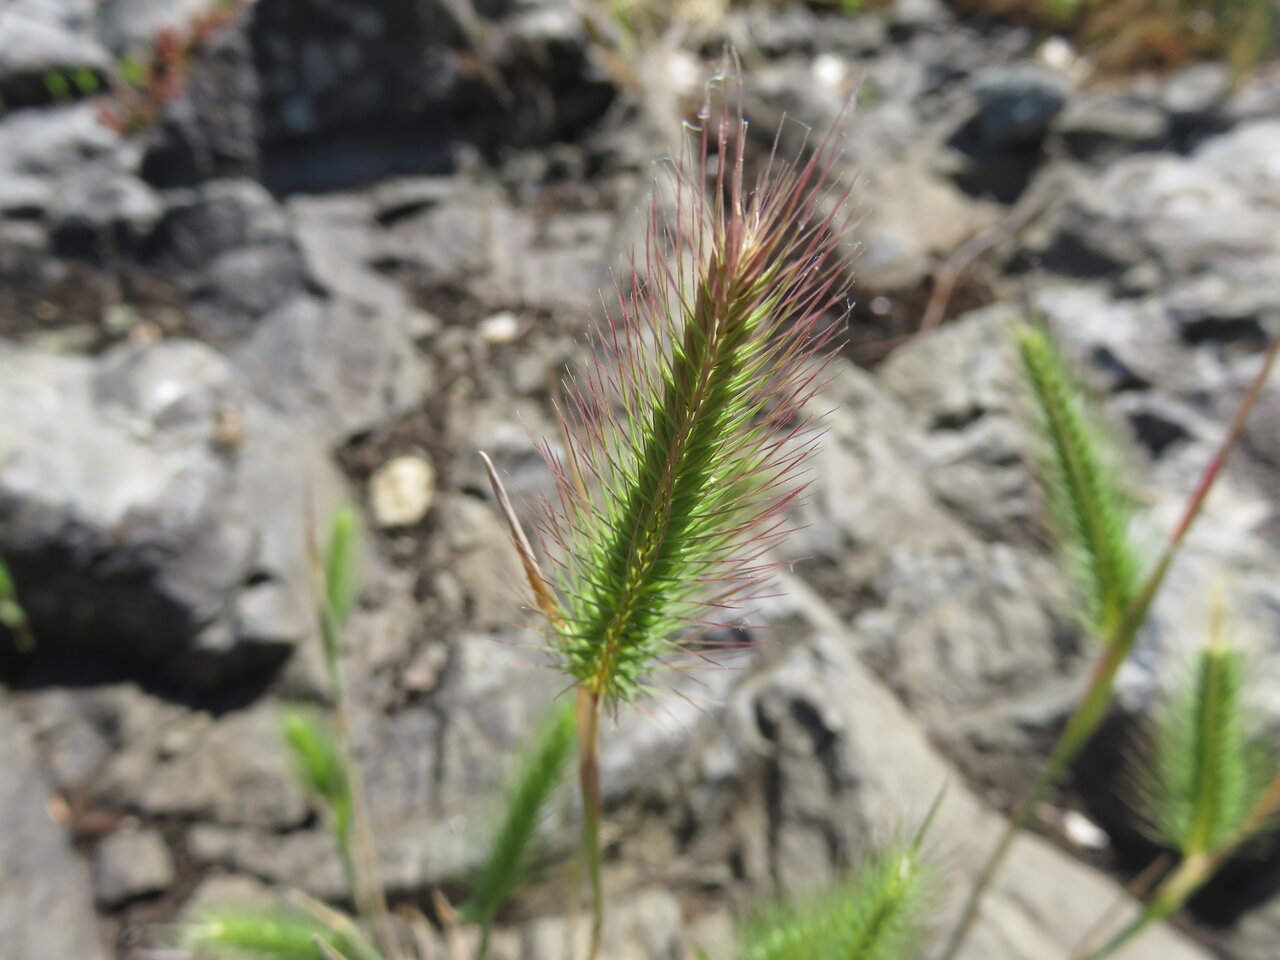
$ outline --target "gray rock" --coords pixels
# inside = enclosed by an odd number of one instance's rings
[[[280,830],[298,826],[308,815],[309,803],[290,766],[281,740],[277,709],[269,704],[177,734],[163,743],[152,772],[136,786],[138,807],[150,815],[204,820],[226,825]]]
[[[12,348],[0,354],[8,392],[0,404],[25,430],[10,435],[0,468],[0,542],[24,591],[24,598],[50,649],[58,647],[125,660],[151,662],[194,682],[213,685],[232,675],[271,669],[300,641],[310,582],[305,554],[304,489],[322,510],[334,503],[339,484],[321,446],[253,403],[223,358],[199,344],[172,341],[145,347],[120,348],[96,362]],[[270,601],[237,611],[234,598],[248,581],[280,586]]]
[[[149,182],[161,187],[191,186],[216,177],[258,176],[261,166],[260,125],[258,115],[260,87],[249,31],[241,27],[220,32],[196,52],[178,98],[167,105],[158,123],[149,130],[141,170]],[[185,0],[156,11],[164,17],[183,5],[204,4],[207,0]]]
[[[219,508],[230,483],[231,469],[215,438],[218,412],[236,404],[226,363],[205,347],[178,343],[115,352],[100,363],[15,349],[0,353],[6,394],[1,404],[11,424],[22,423],[24,431],[7,436],[0,476],[0,501],[4,506],[0,538],[19,578],[40,585],[25,597],[49,641],[111,649],[129,657],[162,657],[179,649],[200,624],[213,617],[242,576],[251,549],[251,538],[225,524]]]
[[[228,869],[244,873],[277,885],[304,890],[313,896],[337,900],[349,894],[341,866],[331,835],[324,831],[318,830],[280,834],[200,823],[187,833],[187,849],[194,861],[206,869]]]
[[[234,906],[259,907],[272,896],[273,890],[257,880],[245,875],[217,873],[204,879],[182,906],[184,918],[198,921],[205,911]]]
[[[60,254],[100,260],[109,260],[134,251],[138,242],[151,231],[163,210],[159,197],[145,184],[133,176],[100,167],[91,167],[70,179],[51,204],[50,218],[55,248]]]
[[[16,217],[42,214],[52,202],[55,192],[54,186],[46,180],[36,176],[8,173],[0,181],[0,214],[9,217]]]
[[[786,647],[737,685],[725,708],[724,718],[687,775],[701,786],[687,795],[694,812],[693,856],[735,856],[750,883],[771,884],[776,876],[806,879],[840,871],[847,859],[874,849],[879,837],[921,817],[948,778],[947,769],[901,705],[870,676],[853,651],[858,642],[806,588],[788,579],[785,598],[763,612],[772,625],[789,633]],[[1038,838],[1026,835],[1015,842],[1005,870],[998,878],[962,957],[1053,958],[1119,896],[1115,886]],[[998,830],[998,819],[952,778],[932,829],[930,846],[946,852],[954,877],[967,876],[976,867]],[[1205,956],[1180,935],[1164,929],[1133,943],[1134,957]],[[944,927],[958,905],[966,884],[958,882],[944,893],[933,914]],[[700,825],[732,823],[731,840],[698,831]],[[737,766],[725,766],[725,755],[737,757]]]
[[[0,11],[0,89],[19,78],[40,78],[52,70],[67,71],[79,68],[102,70],[109,64],[109,54],[92,36],[92,20],[95,4],[90,0],[52,0],[38,4],[11,3]]]
[[[949,9],[938,0],[897,0],[890,12],[890,22],[893,27],[908,31],[927,29],[942,29],[952,22],[953,17]]]
[[[854,233],[861,247],[856,266],[860,289],[879,291],[913,289],[931,276],[937,260],[994,222],[997,216],[991,206],[973,201],[918,160],[898,160],[861,171],[867,186],[861,197]],[[924,217],[931,223],[926,233],[918,228]]]
[[[611,913],[601,949],[605,955],[623,960],[689,960],[693,955],[686,943],[681,904],[669,891],[649,888],[628,897]],[[564,955],[566,947],[578,954],[586,949],[589,933],[588,924],[560,917],[548,917],[526,924],[519,931],[522,960],[553,960]]]
[[[478,301],[496,308],[516,304],[569,317],[594,317],[599,310],[601,288],[608,285],[607,269],[613,252],[615,216],[598,213],[567,213],[540,224],[523,212],[500,209],[490,212],[491,263],[488,272],[470,279],[468,286]]]
[[[1228,95],[1233,91],[1233,69],[1225,62],[1206,62],[1184,68],[1165,80],[1161,86],[1161,103],[1176,121],[1201,120],[1219,108]]]
[[[218,256],[250,246],[286,242],[289,234],[288,223],[283,210],[260,184],[247,179],[214,180],[194,190],[175,192],[171,197],[167,210],[148,240],[149,259],[157,266],[167,270],[202,271]]]
[[[297,424],[307,424],[316,437],[331,441],[342,440],[415,406],[429,386],[428,372],[412,345],[406,317],[376,309],[330,303],[299,295],[262,317],[251,335],[233,348],[232,354],[250,389],[280,416]]]
[[[925,720],[937,741],[989,782],[1025,782],[1026,772],[1049,745],[1079,688],[1080,642],[1067,616],[1073,604],[1051,563],[1010,548],[1010,542],[1039,552],[1040,497],[1021,451],[1033,448],[1018,407],[1013,357],[997,346],[1009,317],[997,308],[965,316],[932,336],[901,349],[879,372],[911,416],[934,495],[979,533],[1002,541],[998,547],[973,545],[912,551],[910,535],[891,555],[870,593],[876,600],[855,620],[875,663]],[[1040,287],[1033,301],[1072,361],[1101,395],[1143,506],[1133,532],[1140,551],[1153,557],[1209,459],[1256,365],[1260,343],[1223,339],[1193,313],[1185,295],[1114,300],[1102,286],[1056,283]],[[1274,589],[1261,574],[1273,549],[1260,535],[1274,508],[1267,503],[1274,475],[1275,395],[1269,387],[1243,448],[1226,473],[1158,601],[1119,688],[1126,719],[1117,723],[1112,738],[1143,727],[1151,713],[1154,694],[1180,673],[1189,651],[1203,641],[1207,621],[1205,584],[1229,569],[1232,609],[1270,638],[1276,629]],[[1112,830],[1134,828],[1134,812],[1118,810],[1110,777],[1089,781],[1085,791],[1108,809],[1103,825]],[[1269,639],[1257,647],[1257,681],[1264,700],[1278,671]],[[970,575],[982,584],[963,600]],[[899,614],[919,601],[920,616]]]
[[[232,630],[238,644],[257,646],[265,649],[278,648],[289,648],[312,630],[305,607],[290,585],[279,580],[269,580],[246,587],[236,598]]]
[[[0,753],[5,757],[6,775],[0,779],[0,939],[5,945],[6,958],[13,960],[38,960],[52,956],[97,959],[103,957],[96,927],[87,871],[72,851],[64,830],[50,817],[49,794],[28,737],[4,699],[0,697]]]
[[[201,274],[192,296],[189,312],[197,331],[203,339],[222,344],[232,343],[250,334],[261,319],[303,291],[304,282],[302,262],[298,252],[291,244],[277,243],[229,250],[215,258]]]
[[[1069,82],[1060,75],[1041,68],[1021,65],[1008,68],[995,68],[984,72],[975,79],[974,90],[978,105],[975,120],[981,140],[989,147],[1004,148],[1035,143],[1042,139],[1057,115],[1066,104]]]
[[[91,103],[77,103],[47,109],[11,111],[0,117],[0,206],[14,212],[43,215],[55,201],[63,178],[83,177],[85,166],[96,161],[107,165],[114,160],[121,143],[120,137],[101,123]]]
[[[1067,713],[1050,714],[1028,724],[1023,705],[1039,698],[1067,712],[1073,703],[1044,693],[1058,687],[1061,676],[1078,674],[1087,647],[1070,614],[1070,597],[1060,574],[1050,561],[1003,544],[985,544],[939,554],[905,547],[893,550],[874,589],[882,604],[858,615],[853,624],[870,659],[953,757],[957,757],[985,781],[1026,783],[1040,753],[1051,746],[1053,734]],[[1003,739],[1004,755],[992,755],[990,740],[995,730]],[[1021,711],[1015,724],[1003,724],[996,703],[1010,716]]]
[[[1017,399],[1019,386],[1007,332],[1019,314],[1001,305],[967,314],[927,337],[921,338],[897,351],[881,368],[881,381],[904,403],[912,424],[918,431],[923,473],[935,498],[983,537],[1032,546],[1039,540],[1039,498],[1026,466],[1027,448]]]
[[[385,182],[368,195],[354,193],[290,197],[287,208],[292,224],[292,231],[306,266],[308,283],[330,295],[361,306],[409,315],[417,312],[405,288],[374,268],[378,260],[389,252],[383,245],[378,219],[395,219],[410,211],[439,202],[449,193],[449,180],[415,178]]]
[[[132,900],[161,893],[173,882],[175,874],[173,861],[167,845],[159,833],[149,830],[134,830],[124,829],[111,834],[99,846],[96,853],[94,884],[98,903],[109,908],[120,907]]]
[[[1098,180],[1080,184],[1071,196],[1061,216],[1056,248],[1046,258],[1051,266],[1076,275],[1117,275],[1123,270],[1150,263],[1159,269],[1143,278],[1143,289],[1154,289],[1171,279],[1251,264],[1272,270],[1278,255],[1273,176],[1263,159],[1274,146],[1277,134],[1274,124],[1245,125],[1206,142],[1187,158],[1164,155],[1137,155],[1113,165]]]
[[[1280,171],[1276,170],[1275,153],[1280,144],[1280,119],[1271,119],[1243,125],[1229,134],[1209,140],[1195,152],[1194,162],[1218,173],[1228,182],[1242,191],[1245,195],[1271,207],[1280,207]]]
[[[1223,113],[1226,120],[1231,123],[1268,118],[1275,118],[1280,112],[1277,108],[1277,95],[1280,95],[1280,71],[1272,69],[1260,73],[1234,91],[1224,104]]]
[[[1223,951],[1223,956],[1231,960],[1268,960],[1273,955],[1277,939],[1280,935],[1280,900],[1273,899],[1248,915],[1233,932],[1230,942]]]
[[[198,821],[224,825],[229,829],[280,831],[296,828],[309,818],[309,803],[290,766],[279,732],[277,704],[268,701],[217,719],[209,712],[168,703],[129,684],[118,684],[76,694],[54,688],[28,697],[24,705],[60,788],[103,809],[128,809],[150,819]]]
[[[1063,140],[1074,156],[1096,163],[1112,162],[1125,155],[1159,146],[1168,136],[1168,118],[1159,104],[1135,94],[1106,97],[1090,96],[1082,93],[1071,97],[1053,122],[1053,129]]]
[[[803,565],[807,575],[842,612],[853,612],[860,589],[876,576],[890,548],[900,542],[916,542],[940,548],[967,539],[963,527],[934,501],[922,476],[923,451],[901,403],[867,373],[846,367],[831,383],[818,405],[832,411],[825,442],[818,447],[813,460],[814,482],[808,500],[796,513],[796,531],[786,542],[787,553],[815,558]]]

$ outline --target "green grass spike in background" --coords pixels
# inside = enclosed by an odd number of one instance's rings
[[[1240,652],[1221,639],[1214,639],[1199,651],[1183,688],[1169,697],[1159,710],[1153,758],[1145,783],[1146,806],[1159,837],[1186,858],[1218,850],[1234,838],[1263,795],[1273,773],[1274,762],[1245,705],[1244,663]]]
[[[331,723],[310,708],[294,708],[285,711],[281,718],[281,731],[298,779],[324,807],[337,842],[343,847],[349,843],[353,815],[350,777]]]
[[[762,914],[740,934],[739,960],[901,960],[913,956],[923,937],[930,890],[930,875],[924,865],[918,845],[894,848],[868,859],[852,876],[833,891],[801,899]]]
[[[921,939],[927,877],[917,851],[909,849],[883,854],[871,859],[856,875],[836,890],[805,901],[805,906],[779,910],[756,922],[743,933],[739,960],[906,960]]]
[[[567,770],[574,754],[576,723],[576,712],[572,702],[566,705],[557,705],[534,737],[531,747],[511,777],[500,821],[493,835],[487,859],[470,883],[470,897],[461,910],[463,917],[481,925],[483,942],[479,957],[486,957],[489,938],[496,915],[527,875],[540,824],[558,789],[564,784]]]
[[[1111,637],[1140,591],[1139,565],[1128,533],[1133,504],[1119,479],[1106,428],[1084,406],[1082,390],[1047,333],[1039,326],[1021,325],[1016,332],[1016,341],[1032,397],[1043,448],[1040,475],[1052,513],[1058,539],[1071,562],[1078,583],[1085,628],[1096,638]]]
[[[299,910],[280,908],[254,911],[231,907],[220,910],[206,911],[197,923],[188,929],[185,941],[198,957],[223,958],[241,958],[245,960],[326,960],[325,956],[313,938],[319,934],[348,956],[355,957],[360,955],[353,945],[314,918]]]

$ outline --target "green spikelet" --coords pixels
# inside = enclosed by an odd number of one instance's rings
[[[348,504],[337,508],[332,517],[329,543],[325,563],[325,597],[329,610],[339,627],[345,625],[358,593],[357,539],[359,526],[355,512]]]
[[[352,822],[351,780],[332,726],[315,712],[307,709],[294,708],[285,711],[281,718],[281,732],[298,778],[326,809],[333,832],[341,849],[348,847]]]
[[[1280,796],[1275,749],[1260,734],[1244,705],[1246,681],[1241,655],[1223,639],[1216,623],[1213,637],[1197,654],[1184,687],[1166,699],[1158,711],[1154,758],[1144,774],[1145,809],[1157,839],[1180,852],[1179,862],[1154,890],[1140,914],[1085,957],[1089,960],[1100,960],[1113,954],[1152,925],[1178,912],[1242,846],[1268,828]]]
[[[1103,453],[1106,431],[1086,410],[1082,392],[1045,330],[1023,324],[1016,330],[1016,339],[1045,448],[1040,475],[1061,542],[1073,562],[1084,602],[1084,624],[1094,637],[1111,638],[1140,589],[1139,568],[1129,537],[1130,499],[1118,481],[1110,458]]]
[[[565,775],[574,752],[575,734],[575,712],[572,704],[557,709],[549,722],[544,723],[532,743],[532,747],[512,777],[503,808],[503,815],[491,841],[488,859],[472,880],[470,900],[462,907],[464,916],[488,929],[500,909],[524,877],[540,821],[557,789],[565,780]]]
[[[361,949],[317,920],[299,911],[281,909],[265,910],[226,907],[204,913],[199,922],[187,929],[185,944],[200,958],[242,958],[246,960],[326,960],[324,953],[313,941],[318,934],[348,957],[368,957],[367,947],[363,954]]]
[[[927,877],[916,846],[875,858],[836,892],[767,914],[751,926],[742,937],[739,960],[906,960],[923,935],[922,919],[927,898]]]
[[[1215,851],[1235,837],[1259,799],[1273,771],[1261,739],[1254,732],[1243,703],[1243,667],[1240,652],[1218,639],[1198,651],[1188,684],[1159,709],[1154,761],[1146,778],[1145,790],[1150,818],[1160,838],[1188,858]]]

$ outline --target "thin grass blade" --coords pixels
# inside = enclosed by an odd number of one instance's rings
[[[322,935],[349,956],[358,957],[359,953],[350,943],[313,917],[297,911],[282,908],[258,909],[224,907],[208,911],[185,934],[185,944],[199,958],[243,958],[247,960],[327,960],[313,939]]]
[[[511,778],[504,802],[501,819],[490,844],[489,856],[470,884],[470,898],[460,910],[466,919],[488,927],[526,875],[539,827],[558,789],[564,784],[574,748],[576,722],[574,709],[571,705],[558,707],[537,732],[528,751]]]

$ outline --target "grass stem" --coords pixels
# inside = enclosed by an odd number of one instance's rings
[[[594,960],[598,955],[602,936],[604,912],[601,841],[602,800],[599,761],[599,728],[602,709],[602,698],[584,686],[579,686],[577,703],[578,715],[579,769],[581,795],[583,800],[583,845],[590,879],[592,903],[592,924],[587,960]]]

